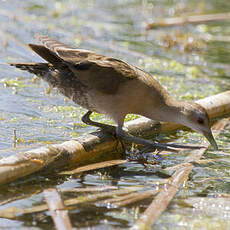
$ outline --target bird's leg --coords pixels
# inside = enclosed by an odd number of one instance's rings
[[[92,111],[88,111],[82,118],[82,122],[84,122],[86,124],[98,127],[102,129],[102,130],[111,134],[112,135],[117,137],[118,138],[121,144],[124,151],[124,153],[126,149],[125,145],[122,140],[118,137],[117,136],[116,129],[116,127],[112,125],[105,124],[93,121],[90,118],[91,113],[92,115]]]
[[[116,130],[116,134],[118,138],[126,141],[131,142],[138,144],[143,145],[146,147],[154,149],[165,150],[176,151],[176,147],[172,146],[169,143],[169,146],[166,144],[157,143],[153,142],[152,141],[137,137],[131,135],[122,130],[122,125],[118,125],[118,126]]]
[[[102,130],[108,132],[113,135],[116,135],[116,127],[111,125],[101,123],[93,121],[90,118],[91,113],[92,115],[92,111],[89,111],[85,114],[84,114],[82,118],[81,118],[84,123],[89,125],[101,128]]]

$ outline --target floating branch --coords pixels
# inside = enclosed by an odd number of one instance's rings
[[[158,218],[166,209],[173,198],[179,189],[181,185],[187,178],[190,173],[193,169],[194,168],[193,164],[188,162],[194,162],[200,159],[207,149],[209,145],[206,141],[205,146],[206,147],[199,150],[195,150],[191,151],[190,155],[186,158],[183,165],[173,174],[171,178],[169,178],[169,183],[158,193],[151,204],[149,206],[144,212],[131,229],[134,230],[146,230],[150,229],[152,225]],[[230,119],[226,119],[224,120],[220,120],[222,121],[216,123],[213,128],[216,132],[216,134],[221,132],[229,123]]]
[[[10,182],[43,169],[50,170],[61,170],[75,166],[93,163],[97,161],[105,161],[111,154],[113,152],[121,153],[122,149],[118,140],[114,137],[108,134],[101,132],[94,132],[73,140],[67,141],[63,143],[35,149],[22,153],[18,153],[9,157],[0,160],[0,184],[2,184]],[[130,133],[136,135],[145,137],[150,137],[154,134],[159,133],[168,132],[184,127],[177,124],[161,123],[155,122],[146,118],[140,118],[133,121],[127,122],[126,126]],[[230,90],[222,93],[202,99],[197,102],[206,108],[211,118],[216,118],[230,112]]]
[[[210,22],[217,21],[230,20],[230,12],[226,13],[210,14],[204,15],[200,15],[186,16],[169,18],[161,19],[156,20],[156,22],[149,23],[146,27],[146,30],[153,29],[157,27],[166,27],[182,25],[189,24],[197,24]]]

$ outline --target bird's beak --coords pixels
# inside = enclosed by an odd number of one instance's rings
[[[213,146],[214,150],[218,150],[218,147],[216,142],[211,131],[212,130],[204,132],[204,135],[211,145]]]

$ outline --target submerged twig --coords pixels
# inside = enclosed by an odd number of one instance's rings
[[[169,178],[169,182],[158,194],[153,201],[149,206],[144,212],[131,229],[134,230],[145,230],[149,229],[152,225],[158,218],[161,214],[168,206],[168,205],[173,198],[177,192],[180,186],[186,179],[194,167],[194,165],[188,162],[193,162],[199,160],[208,148],[209,144],[207,142],[205,143],[206,147],[204,148],[199,150],[195,150],[191,151],[191,154],[185,159],[184,164],[183,166],[178,169],[177,170],[172,176],[173,177]],[[219,132],[217,133],[220,133],[229,122],[230,119],[226,119],[219,122],[218,122],[214,125],[213,129]]]
[[[70,220],[68,215],[68,211],[65,208],[65,206],[57,190],[55,189],[47,189],[43,191],[45,198],[47,204],[53,220],[55,224],[57,230],[68,230],[72,229],[71,221]]]

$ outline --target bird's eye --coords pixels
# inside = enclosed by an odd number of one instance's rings
[[[204,124],[204,119],[201,117],[200,116],[197,120],[198,123],[200,124]]]

